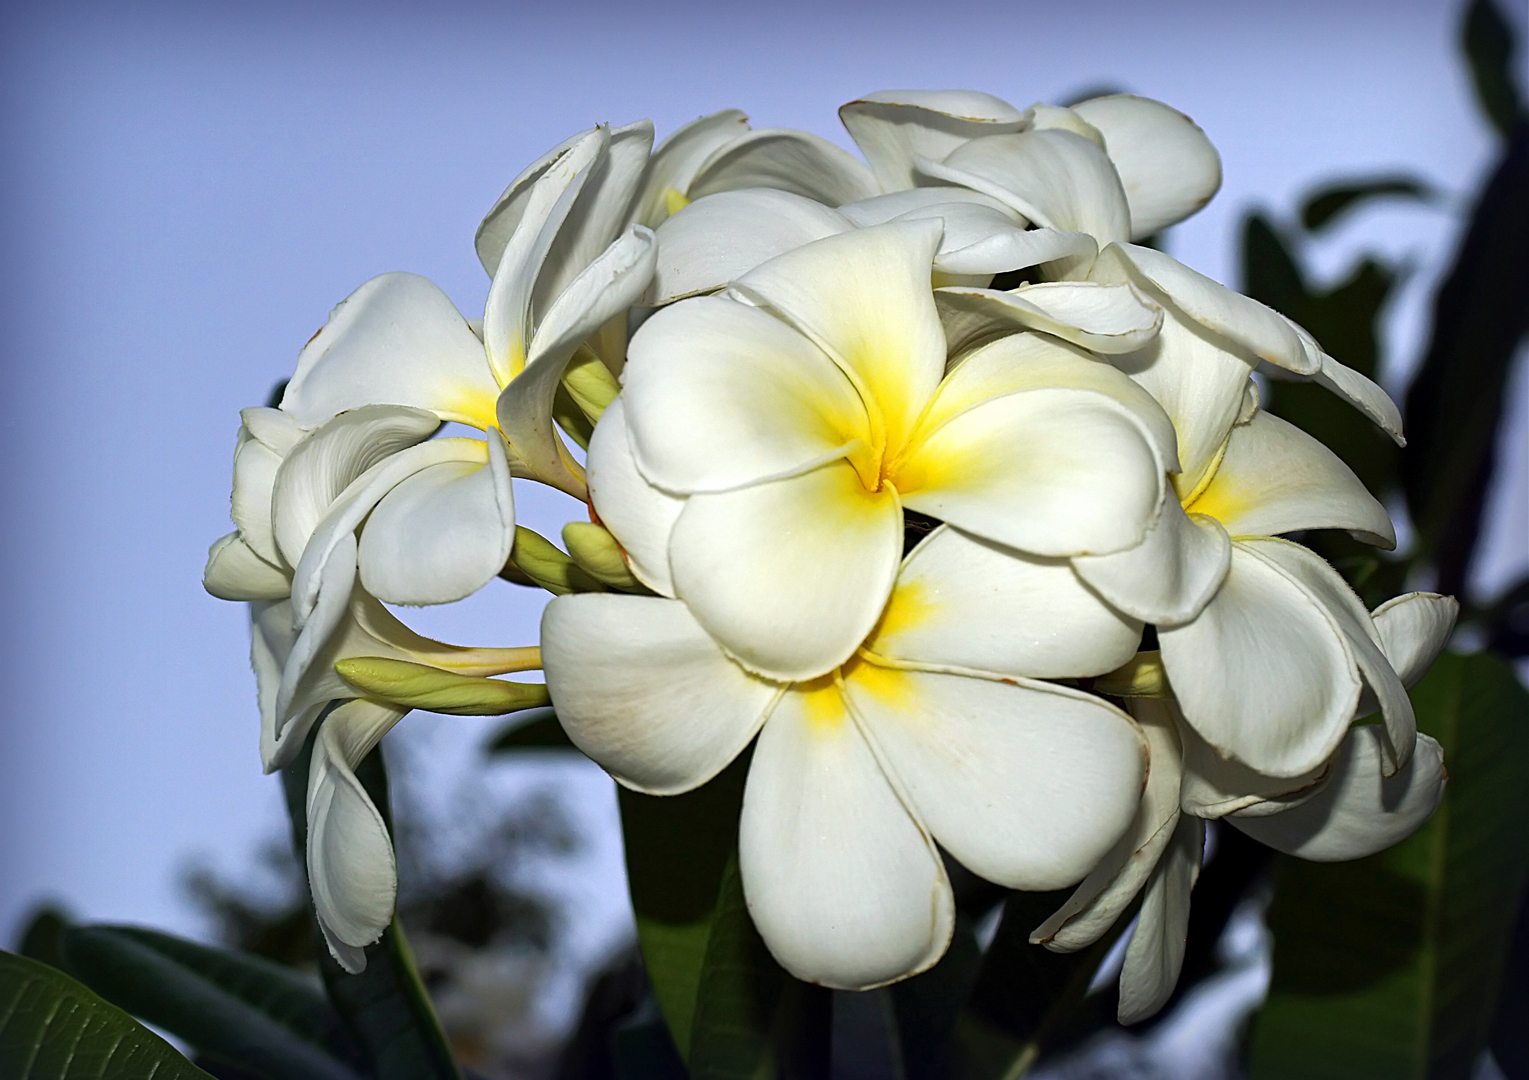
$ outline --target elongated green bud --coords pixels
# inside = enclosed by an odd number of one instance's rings
[[[550,698],[544,685],[512,682],[457,674],[426,665],[386,657],[362,656],[336,661],[335,670],[349,684],[368,697],[401,706],[449,715],[497,715],[549,704]]]
[[[1093,692],[1119,697],[1134,697],[1157,698],[1167,697],[1171,693],[1159,651],[1140,651],[1128,662],[1115,670],[1095,679],[1092,686]]]
[[[557,595],[575,592],[603,591],[604,587],[601,582],[579,567],[572,558],[544,537],[527,528],[517,525],[515,539],[509,562],[500,575],[508,580],[524,583],[529,582]]]
[[[597,422],[604,411],[619,393],[620,387],[615,377],[593,350],[586,345],[579,348],[564,371],[562,382],[570,397],[592,424]]]
[[[590,575],[605,584],[617,589],[641,591],[645,588],[632,574],[617,542],[610,532],[596,523],[575,521],[564,525],[562,532],[564,544],[575,563]]]

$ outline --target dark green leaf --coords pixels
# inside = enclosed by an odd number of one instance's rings
[[[929,970],[892,986],[890,990],[901,1047],[901,1056],[907,1080],[940,1080],[957,1074],[960,1065],[957,1047],[957,1026],[983,959],[972,919],[958,914],[950,948],[937,964]]]
[[[487,748],[489,753],[510,753],[528,750],[559,750],[578,751],[561,726],[552,708],[542,708],[524,711],[516,720],[505,727],[492,739]]]
[[[1487,1042],[1505,956],[1529,865],[1529,804],[1522,779],[1529,773],[1529,698],[1507,663],[1488,653],[1467,657],[1444,655],[1412,694],[1420,726],[1443,745],[1449,776],[1445,800],[1432,820],[1408,840],[1374,857],[1345,864],[1315,864],[1283,859],[1269,921],[1276,942],[1270,996],[1257,1018],[1251,1046],[1250,1077],[1362,1080],[1449,1080],[1470,1077]]]
[[[1462,26],[1461,43],[1469,64],[1478,100],[1488,119],[1499,132],[1507,136],[1523,114],[1523,107],[1513,74],[1513,57],[1515,46],[1510,25],[1492,0],[1471,0]]]
[[[672,797],[649,796],[618,788],[629,884],[641,950],[658,1003],[682,1056],[689,1057],[692,1025],[712,924],[716,917],[724,874],[736,848],[739,811],[750,754],[745,753],[713,780],[692,792]]]
[[[1336,184],[1309,195],[1301,208],[1300,215],[1302,223],[1307,230],[1313,232],[1321,231],[1342,215],[1376,198],[1403,198],[1428,201],[1436,196],[1430,187],[1415,179],[1399,176]]]
[[[1409,441],[1400,461],[1407,502],[1422,548],[1437,566],[1439,592],[1462,593],[1480,526],[1484,498],[1493,472],[1497,436],[1512,359],[1529,325],[1529,123],[1520,123],[1473,213],[1455,263],[1436,297],[1431,342],[1406,398],[1404,419]]]
[[[347,1062],[355,1062],[356,1049],[320,991],[297,973],[267,961],[201,945],[151,931],[127,927],[87,926],[67,928],[61,936],[61,952],[67,971],[117,1006],[182,1038],[198,1050],[274,1080],[356,1080],[358,1074]]]
[[[60,908],[45,906],[34,912],[23,930],[18,951],[24,956],[62,969],[63,965],[59,950],[59,937],[69,924],[67,917]]]
[[[0,951],[0,1076],[25,1080],[210,1080],[209,1075],[190,1063],[169,1044],[121,1010],[55,968],[31,959]]]
[[[461,1080],[461,1074],[417,970],[404,935],[395,918],[378,943],[366,948],[367,968],[356,976],[343,971],[320,943],[318,964],[330,1001],[364,1051],[378,1080]],[[282,770],[283,787],[293,831],[294,846],[301,859],[306,845],[306,789],[313,743],[318,724],[297,759]],[[361,762],[355,773],[386,822],[390,820],[387,780],[380,746]]]

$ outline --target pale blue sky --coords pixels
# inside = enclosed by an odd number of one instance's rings
[[[38,16],[3,15],[0,107],[7,152],[0,163],[6,414],[0,428],[4,604],[0,659],[0,937],[38,896],[58,896],[86,916],[201,930],[175,879],[193,855],[233,869],[282,827],[274,781],[261,776],[243,610],[204,595],[199,578],[208,543],[226,530],[231,454],[239,407],[260,403],[334,304],[372,274],[409,269],[437,280],[469,315],[480,310],[487,283],[470,245],[478,219],[521,166],[579,128],[652,116],[661,135],[700,113],[740,106],[761,126],[799,126],[844,142],[834,111],[842,101],[877,87],[981,88],[1023,105],[1106,83],[1160,98],[1193,115],[1223,153],[1226,186],[1210,208],[1174,233],[1172,251],[1198,269],[1234,283],[1233,244],[1239,217],[1255,203],[1286,213],[1314,180],[1353,172],[1414,171],[1456,195],[1470,191],[1493,152],[1454,49],[1457,4],[1436,2],[976,4],[774,5],[739,12],[705,4],[602,5],[572,0],[532,10],[514,4],[289,8],[50,5]],[[1423,295],[1455,232],[1458,205],[1432,211],[1387,206],[1360,215],[1312,253],[1325,272],[1338,274],[1369,243],[1423,267],[1389,325],[1396,360],[1416,354]],[[537,612],[530,592],[495,583],[459,611],[413,618],[417,627],[488,645],[530,642]],[[1525,380],[1514,389],[1519,430],[1484,583],[1494,587],[1527,562]],[[609,821],[606,782],[588,774],[575,782],[594,823]],[[521,512],[555,533],[557,501],[520,489]],[[453,720],[414,717],[427,742],[463,746]],[[620,881],[609,844],[596,851],[600,881]]]

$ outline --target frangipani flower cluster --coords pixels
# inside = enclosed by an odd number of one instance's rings
[[[1417,733],[1406,691],[1449,637],[1454,601],[1412,593],[1369,613],[1333,568],[1288,536],[1334,527],[1392,547],[1387,513],[1334,453],[1259,407],[1257,373],[1314,380],[1353,403],[1399,441],[1400,415],[1381,389],[1325,354],[1306,330],[1139,242],[1199,209],[1220,185],[1220,159],[1200,129],[1166,105],[1125,94],[1022,110],[980,92],[886,92],[847,104],[840,114],[867,162],[801,131],[752,130],[735,110],[700,119],[654,150],[650,123],[589,130],[564,142],[514,180],[478,230],[477,252],[492,280],[482,322],[469,321],[425,279],[393,273],[362,285],[305,348],[278,408],[246,410],[235,466],[234,532],[212,549],[208,590],[252,605],[266,766],[289,762],[321,715],[309,786],[309,869],[317,911],[336,958],[354,971],[390,919],[396,880],[387,833],[352,770],[408,708],[499,713],[541,701],[539,688],[488,677],[538,667],[568,736],[623,785],[658,796],[693,790],[751,751],[738,844],[747,906],[773,956],[795,976],[829,986],[867,989],[925,970],[945,952],[955,917],[945,858],[1009,889],[1079,889],[1034,940],[1064,951],[1092,943],[1143,895],[1122,978],[1121,1016],[1136,1020],[1160,1008],[1175,983],[1205,820],[1222,817],[1272,846],[1310,858],[1353,858],[1396,842],[1433,812],[1445,777],[1437,744]],[[414,636],[384,605],[458,601],[501,574],[551,587],[539,648],[459,649]],[[513,479],[548,484],[589,502],[589,519],[564,528],[567,556],[514,524]],[[482,438],[431,438],[445,421],[477,429]]]

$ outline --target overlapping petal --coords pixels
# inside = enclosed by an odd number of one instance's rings
[[[945,950],[954,927],[954,900],[935,844],[906,806],[832,684],[810,691],[794,690],[784,695],[759,735],[746,784],[739,835],[740,871],[750,915],[777,962],[799,979],[837,988],[867,990],[931,967]]]
[[[1138,728],[1122,712],[1096,698],[1049,683],[888,667],[862,662],[845,669],[844,693],[900,785],[905,798],[938,843],[979,876],[1011,888],[1046,891],[1078,882],[1111,847],[1135,815],[1146,770],[1146,747]]]
[[[935,294],[952,355],[999,335],[1025,328],[1044,332],[1100,354],[1130,353],[1142,348],[1156,336],[1163,320],[1161,309],[1129,284],[1107,285],[1071,282],[1054,282],[1023,286],[1011,291],[966,287],[939,288]]]
[[[852,465],[839,460],[798,476],[722,493],[690,495],[674,525],[670,540],[670,568],[675,589],[703,627],[735,658],[752,670],[781,680],[811,679],[832,670],[847,660],[876,624],[896,574],[902,547],[902,512],[896,493],[888,488],[868,492]]]
[[[1225,578],[1231,560],[1231,544],[1226,530],[1211,517],[1186,514],[1175,498],[1166,498],[1158,518],[1140,545],[1111,555],[1076,557],[1071,564],[1079,577],[1117,608],[1138,619],[1162,626],[1178,625],[1196,617],[1210,601]]]
[[[1420,679],[1447,643],[1459,611],[1459,602],[1452,597],[1431,593],[1414,592],[1395,597],[1376,608],[1371,617],[1387,659],[1404,685],[1411,686]]]
[[[204,587],[212,595],[224,600],[247,601],[279,600],[286,597],[290,590],[290,579],[284,569],[266,561],[245,541],[239,532],[233,532],[215,541],[210,550],[203,578]]]
[[[638,580],[663,596],[673,597],[673,586],[669,568],[668,547],[670,535],[685,501],[658,490],[642,476],[635,461],[625,417],[625,401],[619,396],[607,409],[596,426],[588,448],[587,467],[591,502],[601,521],[621,545],[629,567]]]
[[[941,161],[958,147],[977,137],[1022,131],[1030,124],[1030,113],[984,92],[960,90],[893,90],[872,93],[842,106],[839,111],[842,122],[865,156],[883,191],[892,192],[914,187],[920,182],[915,166],[922,159]]]
[[[865,647],[880,658],[970,669],[1002,675],[1057,678],[1099,675],[1120,666],[1133,655],[1141,635],[1141,624],[1114,611],[1080,583],[1065,560],[1024,555],[944,526],[936,530],[904,561],[885,611]]]
[[[793,129],[760,129],[744,134],[715,150],[697,171],[685,193],[692,201],[722,191],[761,187],[791,192],[833,207],[877,194],[878,188],[870,170],[848,152],[818,136]]]
[[[544,611],[541,636],[547,684],[562,724],[575,744],[629,788],[655,794],[673,794],[699,786],[726,766],[754,738],[780,686],[752,676],[728,659],[681,602],[666,599],[596,594],[572,594],[555,598]]]
[[[635,204],[632,218],[637,223],[655,229],[669,216],[670,192],[682,195],[688,190],[697,171],[711,155],[750,130],[747,116],[739,110],[728,109],[702,117],[679,128],[657,147],[648,163],[643,179],[643,186]]]
[[[1204,847],[1205,825],[1200,819],[1181,815],[1169,845],[1155,867],[1146,888],[1135,929],[1127,948],[1121,973],[1117,1015],[1121,1023],[1130,1024],[1150,1017],[1165,1005],[1173,993],[1184,958],[1190,909],[1190,894],[1199,873]]]

